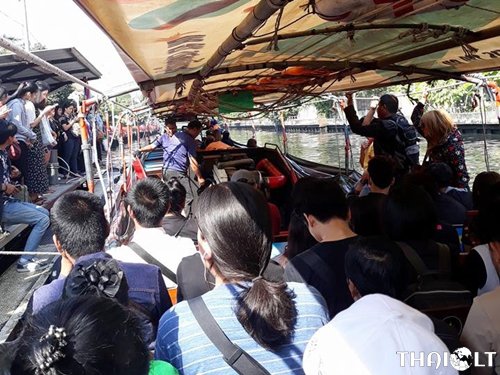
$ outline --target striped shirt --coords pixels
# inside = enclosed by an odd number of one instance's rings
[[[245,330],[237,319],[234,311],[236,304],[236,297],[242,288],[235,285],[221,285],[203,295],[203,300],[218,323],[230,340],[244,350],[263,366],[272,374],[303,374],[302,365],[302,358],[306,345],[315,332],[329,321],[326,305],[322,296],[315,289],[300,283],[288,283],[289,288],[295,293],[295,303],[297,311],[297,318],[292,341],[272,352],[260,346]],[[180,374],[235,374],[236,372],[223,360],[222,355],[206,336],[194,317],[186,301],[182,301],[164,314],[160,321],[156,346],[155,358],[167,361],[179,370]]]

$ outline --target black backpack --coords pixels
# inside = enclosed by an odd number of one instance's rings
[[[395,143],[394,156],[401,170],[415,165],[418,165],[419,161],[419,150],[417,133],[416,129],[413,125],[409,124],[405,117],[399,114],[395,114],[390,117],[382,120],[384,127],[389,131],[395,131]]]
[[[418,274],[418,280],[415,284],[410,284],[403,293],[402,297],[402,301],[420,311],[439,319],[443,320],[455,328],[460,333],[464,325],[469,310],[472,304],[473,297],[472,293],[460,284],[450,279],[449,274],[450,269],[449,264],[449,249],[447,245],[438,243],[439,263],[439,271],[433,272],[428,269],[419,255],[412,247],[405,243],[401,242],[397,242],[405,256]]]

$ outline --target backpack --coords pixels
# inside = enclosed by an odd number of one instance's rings
[[[402,242],[396,242],[402,250],[406,258],[418,274],[418,278],[417,282],[409,285],[403,293],[401,300],[410,306],[422,312],[444,321],[455,328],[460,333],[463,327],[473,300],[473,294],[460,284],[454,281],[449,278],[449,249],[447,245],[438,243],[439,265],[439,271],[435,272],[431,272],[415,250],[407,244]]]
[[[383,126],[390,131],[395,131],[395,141],[394,156],[398,164],[400,169],[406,169],[409,167],[419,164],[419,150],[417,132],[415,127],[409,124],[405,117],[399,114],[395,114],[390,117],[382,120]]]

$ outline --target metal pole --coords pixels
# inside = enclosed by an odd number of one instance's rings
[[[92,170],[91,147],[89,143],[88,131],[85,120],[86,108],[85,99],[81,106],[81,112],[83,116],[80,119],[80,124],[82,144],[81,148],[83,153],[86,176],[88,191],[92,193],[94,192],[94,182]]]
[[[98,158],[97,147],[97,133],[96,122],[95,115],[96,117],[95,105],[92,108],[92,115],[93,113],[92,122],[93,145],[93,155],[94,163],[96,167],[104,197],[106,206],[109,212],[111,211],[111,207],[109,201],[108,196],[106,193],[106,188],[104,180],[100,166]]]
[[[27,52],[31,51],[30,50],[29,30],[28,25],[28,18],[27,11],[26,0],[23,0],[24,12],[25,23],[24,32],[25,45],[24,47]]]

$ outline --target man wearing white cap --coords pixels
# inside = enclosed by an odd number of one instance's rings
[[[458,374],[449,363],[446,367],[442,360],[440,364],[428,364],[428,355],[432,352],[438,353],[440,357],[449,356],[448,350],[444,343],[435,335],[433,323],[427,316],[395,299],[400,271],[399,252],[395,244],[380,237],[361,238],[351,246],[345,257],[345,268],[349,289],[355,302],[347,309],[337,314],[334,319],[315,334],[306,348],[303,367],[307,375],[318,374],[378,374],[382,375],[411,374]],[[417,359],[421,357],[423,361],[411,363],[410,354]]]

